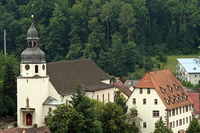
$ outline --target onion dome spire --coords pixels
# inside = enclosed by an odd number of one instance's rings
[[[45,53],[40,49],[38,43],[39,45],[39,41],[38,32],[34,25],[33,21],[30,27],[27,32],[27,39],[26,37],[27,43],[27,48],[22,52],[21,57],[21,63],[42,63],[46,62],[45,59]],[[32,16],[31,15],[32,19],[34,18],[33,14]]]

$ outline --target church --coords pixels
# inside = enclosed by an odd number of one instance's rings
[[[76,92],[77,85],[81,85],[86,95],[92,99],[96,99],[105,103],[114,101],[114,94],[115,90],[114,86],[110,84],[110,80],[107,74],[90,59],[85,59],[64,61],[58,62],[46,63],[45,58],[45,54],[39,47],[39,40],[38,33],[33,23],[32,23],[29,29],[28,29],[26,41],[27,41],[27,48],[21,53],[20,74],[17,78],[17,122],[19,127],[27,128],[32,127],[35,123],[39,127],[44,126],[47,119],[48,112],[49,112],[57,108],[55,107],[62,104],[67,104],[71,99],[72,94]]]

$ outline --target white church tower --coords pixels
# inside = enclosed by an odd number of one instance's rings
[[[29,29],[28,28],[27,36],[26,41],[27,39],[27,48],[23,51],[21,55],[20,72],[20,76],[17,77],[17,122],[19,127],[30,127],[36,124],[39,126],[43,126],[45,122],[44,118],[43,105],[42,105],[48,96],[48,88],[49,76],[46,75],[46,67],[45,54],[39,47],[39,40],[38,33],[33,23],[32,23]]]

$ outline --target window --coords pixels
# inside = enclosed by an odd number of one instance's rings
[[[147,88],[147,94],[150,94],[150,88]]]
[[[178,115],[178,107],[176,110],[176,115]]]
[[[170,128],[172,128],[172,122],[170,122]]]
[[[143,99],[143,104],[146,104],[146,99]]]
[[[191,116],[189,116],[189,121],[191,121]]]
[[[158,100],[156,99],[154,99],[154,104],[157,105],[158,104]]]
[[[143,122],[143,128],[146,128],[147,126],[146,122]]]
[[[102,96],[103,102],[104,104],[104,93]]]
[[[153,117],[159,117],[159,111],[158,110],[154,110],[153,113]]]
[[[97,95],[97,101],[99,101],[99,95]]]
[[[143,89],[141,87],[139,91],[140,93],[141,95],[143,93]]]
[[[169,110],[169,117],[171,117],[171,110]]]
[[[108,102],[110,102],[110,93],[108,93]]]
[[[175,128],[175,121],[173,121],[173,128]]]
[[[198,75],[195,75],[195,79],[197,76]]]
[[[49,113],[52,112],[52,108],[49,107]]]
[[[173,109],[172,112],[172,116],[175,116],[175,109]]]
[[[38,73],[38,65],[35,65],[35,73]]]
[[[189,105],[189,111],[191,111],[191,105]]]
[[[43,63],[42,68],[44,71],[45,69],[45,65]]]
[[[188,123],[188,117],[186,117],[186,123]]]
[[[185,107],[183,107],[183,114],[185,111]]]
[[[186,112],[188,112],[188,106],[186,106]]]
[[[176,120],[176,127],[178,127],[178,120]]]
[[[183,118],[183,124],[185,124],[185,118]]]
[[[136,99],[134,97],[132,100],[133,104],[136,104]]]
[[[179,126],[183,125],[182,124],[182,119],[179,119]]]
[[[180,115],[182,111],[181,112],[181,107],[179,108],[180,110]]]

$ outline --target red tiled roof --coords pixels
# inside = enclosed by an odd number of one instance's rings
[[[117,88],[123,93],[127,96],[129,97],[131,94],[131,90],[130,92],[129,87],[125,86],[121,81],[116,81],[114,84],[115,87]]]
[[[194,104],[194,113],[200,113],[199,106],[200,108],[200,101],[199,96],[199,92],[193,92],[189,91],[191,92],[187,92],[188,95],[193,102]]]
[[[193,104],[192,102],[186,93],[184,89],[184,87],[176,78],[172,73],[170,70],[162,70],[160,71],[150,72],[146,74],[145,75],[136,86],[136,88],[155,88],[156,91],[162,100],[165,105],[168,109],[173,109],[184,106]]]

